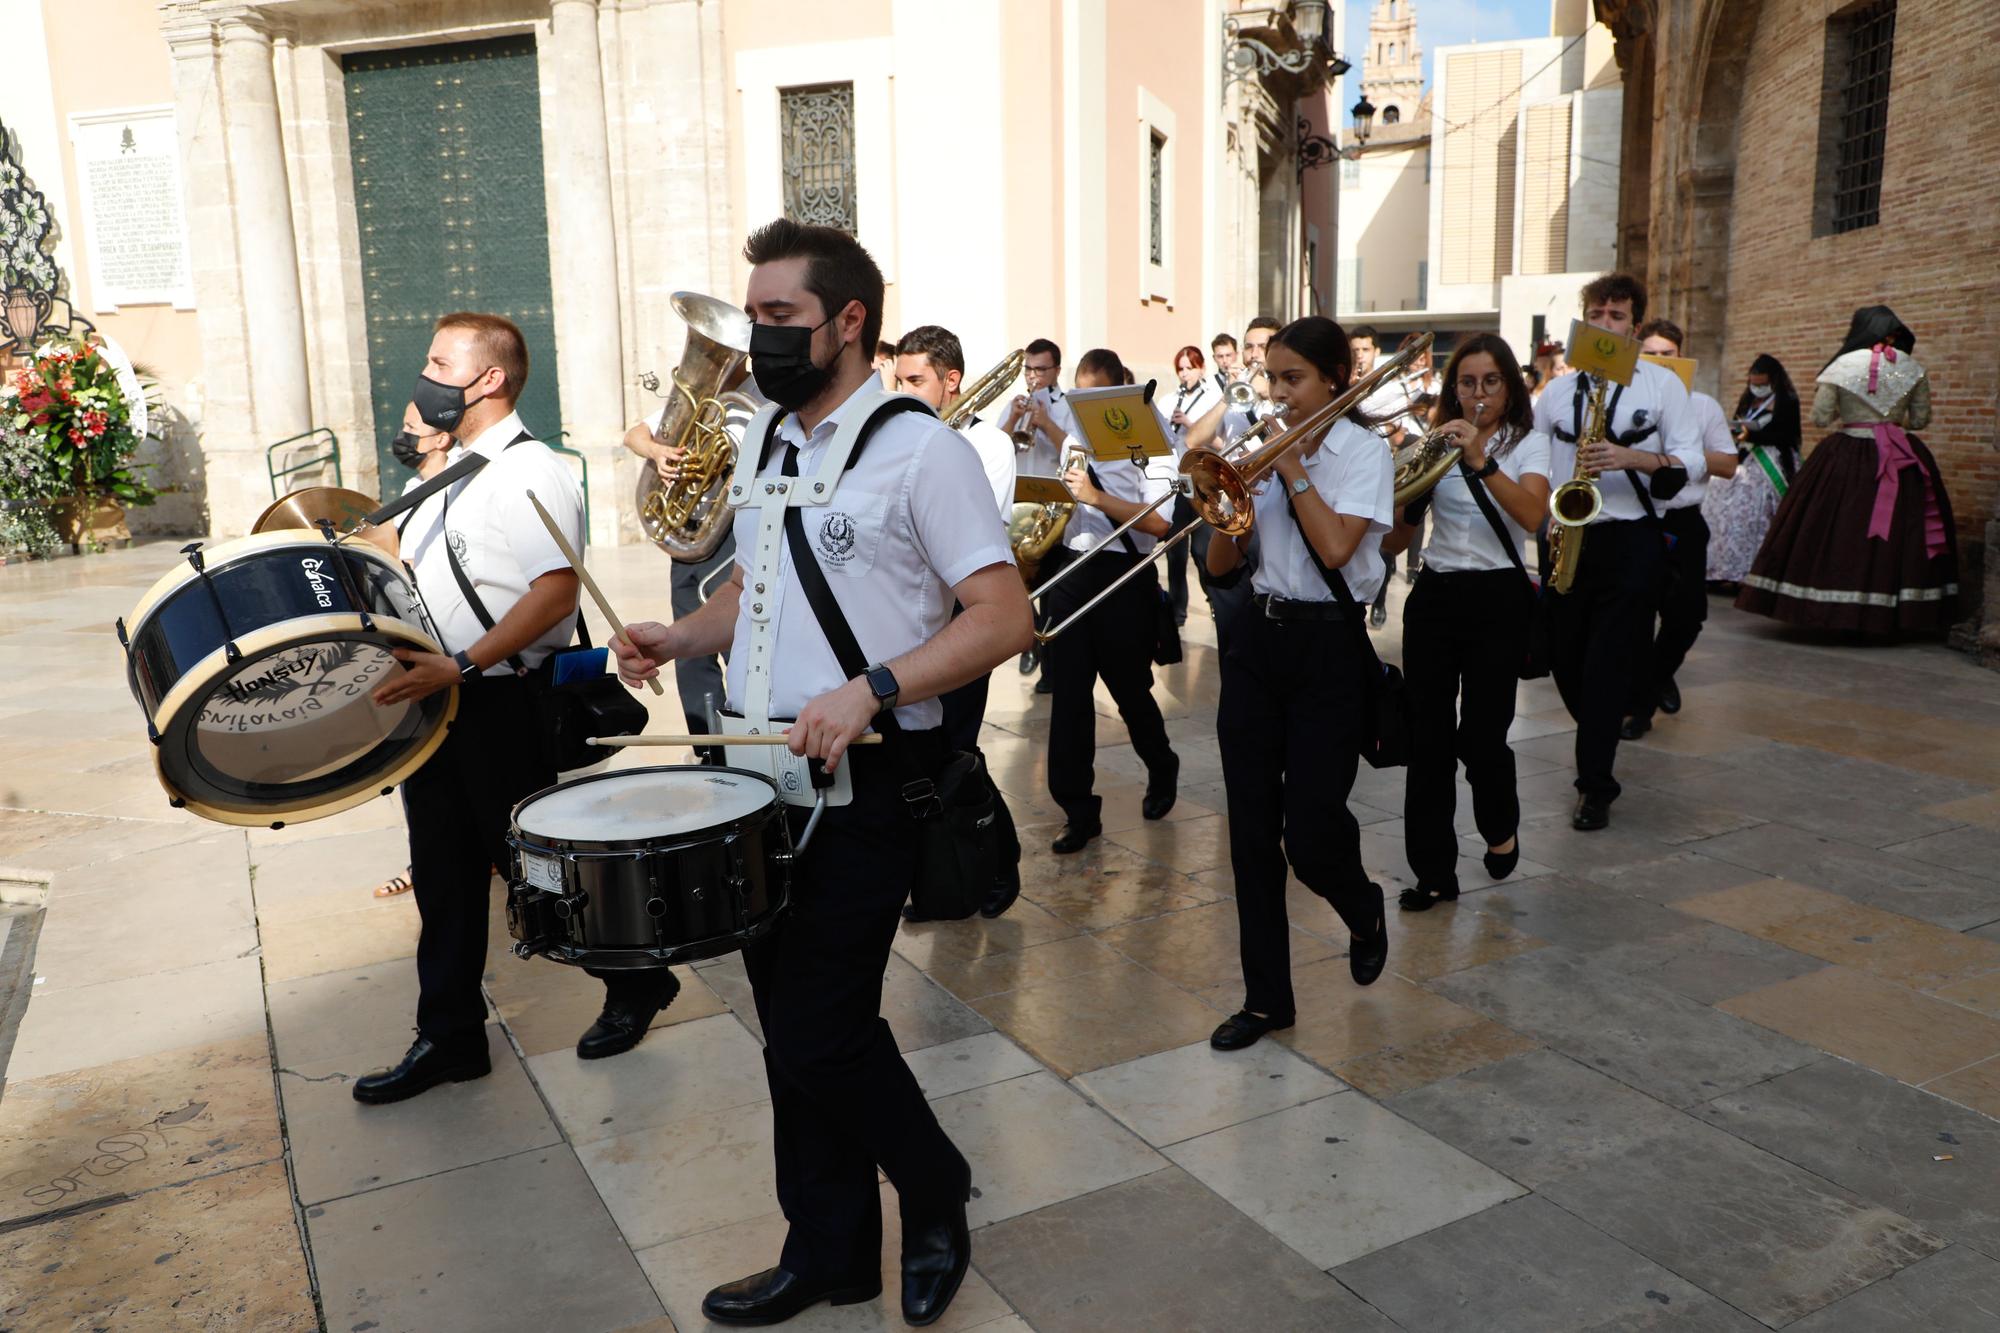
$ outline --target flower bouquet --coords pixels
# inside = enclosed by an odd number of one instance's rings
[[[8,433],[4,447],[7,467],[0,475],[0,496],[10,501],[36,501],[48,507],[60,537],[77,545],[103,536],[123,537],[123,512],[126,506],[150,504],[156,496],[133,457],[144,438],[133,422],[133,406],[114,369],[97,348],[81,342],[50,342],[39,348],[29,364],[12,372],[0,386],[0,428]],[[39,467],[28,466],[38,452]]]

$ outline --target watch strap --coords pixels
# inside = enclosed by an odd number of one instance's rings
[[[460,649],[451,656],[458,667],[461,678],[468,678],[481,674],[481,669],[470,659],[469,650]]]

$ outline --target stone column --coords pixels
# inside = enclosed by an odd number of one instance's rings
[[[543,142],[551,160],[550,179],[560,183],[551,198],[551,260],[556,336],[555,361],[560,380],[567,444],[584,452],[591,464],[593,541],[614,542],[619,502],[613,476],[624,428],[620,300],[603,75],[600,62],[597,0],[554,0],[551,6],[551,57],[542,68],[554,68],[555,94],[544,102],[554,113]]]

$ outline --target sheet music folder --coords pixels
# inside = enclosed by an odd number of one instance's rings
[[[1160,427],[1160,418],[1148,400],[1149,385],[1124,385],[1071,391],[1064,397],[1097,463],[1132,462],[1144,468],[1147,458],[1171,455],[1174,450]]]

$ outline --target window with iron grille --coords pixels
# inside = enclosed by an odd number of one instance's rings
[[[841,83],[780,90],[784,215],[795,221],[833,227],[854,235],[857,230],[853,84]]]
[[[1871,0],[1828,19],[1815,225],[1815,235],[1838,234],[1878,224],[1879,220],[1897,0]]]
[[[1155,132],[1149,136],[1149,248],[1150,262],[1155,265],[1164,264],[1165,234],[1163,208],[1166,137]]]

